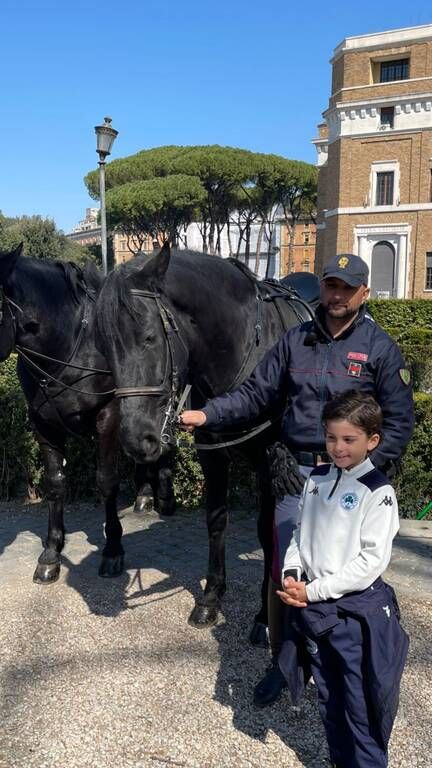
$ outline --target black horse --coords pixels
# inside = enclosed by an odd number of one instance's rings
[[[188,251],[177,251],[171,259],[169,246],[164,246],[157,256],[140,257],[116,270],[108,276],[98,296],[96,306],[96,337],[113,373],[120,405],[120,440],[126,453],[139,462],[155,462],[163,453],[171,440],[176,413],[175,405],[186,383],[192,384],[191,408],[200,408],[208,398],[232,389],[241,383],[288,327],[313,316],[306,304],[276,284],[259,283],[250,271],[237,262]],[[231,449],[204,450],[208,443],[223,443],[228,437],[200,431],[196,438],[199,458],[207,484],[207,518],[209,538],[209,562],[206,587],[191,614],[189,621],[196,627],[208,627],[217,621],[219,604],[226,587],[225,568],[225,531],[227,519],[227,486]],[[267,619],[266,597],[271,551],[273,506],[264,449],[278,434],[282,413],[271,414],[274,424],[262,434],[242,444],[241,449],[250,458],[258,473],[260,494],[258,535],[266,557],[261,608],[255,619],[252,641],[261,643]]]
[[[117,513],[117,497],[119,482],[117,469],[118,447],[118,404],[113,396],[113,381],[105,360],[94,344],[93,319],[96,294],[104,279],[95,267],[86,267],[84,272],[75,264],[22,257],[20,245],[15,251],[0,254],[0,361],[4,360],[15,350],[18,354],[18,376],[28,404],[30,420],[41,449],[45,472],[46,495],[49,507],[48,535],[34,574],[34,581],[48,584],[58,578],[60,571],[60,553],[64,544],[63,510],[65,491],[64,459],[66,438],[70,435],[84,436],[90,433],[97,435],[97,486],[105,504],[105,526],[106,542],[99,571],[101,576],[118,576],[123,570],[122,528]],[[172,514],[175,504],[172,487],[169,455],[153,466],[137,466],[135,476],[138,493],[135,509],[142,510],[153,496],[162,513]]]

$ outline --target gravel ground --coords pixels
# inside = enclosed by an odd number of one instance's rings
[[[41,507],[24,508],[0,504],[1,661],[0,768],[229,768],[317,768],[324,765],[327,747],[317,713],[315,688],[311,685],[300,713],[291,709],[286,694],[278,704],[261,712],[251,705],[251,693],[269,658],[266,651],[252,648],[246,639],[257,604],[262,565],[252,521],[241,513],[233,516],[228,537],[229,586],[220,623],[210,631],[196,631],[186,623],[206,564],[206,529],[202,515],[183,512],[166,521],[151,513],[139,518],[127,509],[123,518],[127,573],[115,580],[101,580],[97,575],[101,534],[101,511],[90,505],[74,505],[68,512],[69,531],[61,577],[57,584],[42,588],[30,580],[46,526],[46,510]],[[400,710],[391,743],[391,768],[413,768],[432,765],[431,626],[432,589],[410,595],[410,583],[405,570],[403,590],[399,594],[404,623],[411,637],[410,659],[404,676]],[[430,551],[418,553],[419,568],[430,564]],[[411,559],[410,579],[415,580],[415,567]],[[397,580],[397,561],[390,574]]]

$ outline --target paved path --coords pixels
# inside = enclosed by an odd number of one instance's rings
[[[250,703],[253,686],[267,663],[267,652],[249,647],[246,636],[256,607],[262,564],[252,521],[243,512],[232,516],[228,538],[228,587],[221,624],[209,631],[195,631],[186,622],[206,566],[206,529],[202,515],[183,512],[165,521],[152,513],[140,518],[127,509],[123,512],[124,543],[127,554],[127,572],[117,580],[101,580],[97,575],[102,538],[101,509],[90,505],[73,505],[67,515],[68,536],[60,582],[45,588],[33,584],[31,578],[46,528],[46,511],[42,506],[24,507],[4,504],[0,506],[0,582],[1,588],[0,641],[1,657],[0,768],[235,768],[320,768],[327,752],[317,713],[314,687],[310,688],[301,714],[291,711],[287,697],[268,710],[256,711]],[[392,741],[391,768],[414,768],[432,765],[431,638],[432,620],[431,526],[407,526],[395,545],[393,561],[388,576],[397,589],[411,641],[410,661],[404,678],[401,706]]]

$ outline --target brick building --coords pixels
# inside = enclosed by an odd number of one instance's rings
[[[371,270],[371,291],[373,296],[415,297],[432,298],[432,25],[415,27],[347,38],[336,47],[332,60],[332,89],[328,108],[323,114],[325,122],[319,125],[316,145],[319,167],[316,272],[320,274],[324,263],[336,253],[353,252],[365,259]]]
[[[290,233],[285,223],[281,224],[280,245],[280,275],[281,277],[293,272],[305,271],[314,272],[315,262],[316,226],[314,222],[310,219],[298,221],[293,233]],[[293,237],[290,257],[290,237]]]

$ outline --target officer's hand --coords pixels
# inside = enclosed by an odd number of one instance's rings
[[[206,416],[204,412],[199,410],[186,410],[182,412],[179,418],[179,425],[182,430],[192,433],[196,427],[200,427],[204,425],[206,421]]]

